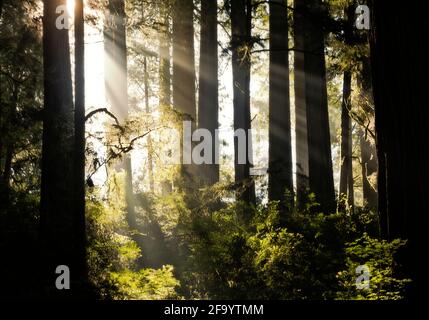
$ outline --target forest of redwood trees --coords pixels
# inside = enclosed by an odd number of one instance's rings
[[[2,286],[0,297],[7,299],[163,300],[170,299],[345,300],[420,300],[428,297],[425,261],[428,221],[426,212],[429,175],[429,139],[425,129],[429,118],[429,99],[424,78],[429,74],[429,62],[424,49],[416,47],[429,35],[429,23],[423,1],[411,0],[399,7],[377,0],[0,0],[0,239]]]

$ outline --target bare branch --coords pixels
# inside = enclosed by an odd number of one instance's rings
[[[119,128],[122,128],[117,117],[106,108],[100,108],[92,111],[85,116],[85,121],[88,121],[90,118],[99,113],[104,113],[111,117],[111,118],[115,120],[116,124]]]

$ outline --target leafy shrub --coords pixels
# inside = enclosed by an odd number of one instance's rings
[[[402,247],[406,245],[406,241],[396,240],[389,242],[372,238],[366,232],[362,237],[346,245],[346,266],[345,270],[339,272],[337,276],[341,285],[341,289],[338,293],[338,299],[369,300],[398,300],[403,298],[406,286],[410,283],[410,279],[400,279],[395,273],[398,267],[394,257],[395,253]],[[356,280],[357,276],[356,271],[359,266],[366,266],[369,270],[369,288],[359,290],[356,285]]]
[[[160,269],[143,269],[137,272],[129,270],[124,270],[120,272],[111,272],[111,278],[117,288],[117,295],[113,298],[140,300],[152,300],[175,299],[179,298],[175,290],[179,283],[173,276],[173,266],[165,266]]]
[[[309,201],[303,210],[293,209],[285,215],[280,213],[278,203],[273,202],[255,207],[239,202],[233,202],[213,212],[199,209],[181,212],[180,222],[177,228],[178,241],[183,249],[185,265],[181,274],[182,289],[188,298],[244,299],[351,299],[356,294],[355,283],[356,275],[354,271],[356,267],[364,262],[376,271],[372,272],[372,291],[361,294],[364,299],[382,298],[395,299],[402,297],[401,292],[407,281],[394,278],[395,265],[393,255],[404,244],[400,240],[389,242],[376,240],[368,236],[363,243],[361,237],[364,232],[377,232],[377,216],[372,212],[358,208],[354,212],[326,214],[316,212],[317,205],[310,195]]]

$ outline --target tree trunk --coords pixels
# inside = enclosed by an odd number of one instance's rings
[[[331,150],[330,139],[329,120],[327,98],[326,72],[324,48],[325,48],[323,27],[318,22],[323,13],[323,2],[319,0],[304,1],[302,0],[295,0],[295,10],[302,11],[296,14],[298,30],[303,32],[302,36],[303,48],[295,48],[304,51],[305,95],[305,102],[307,126],[308,156],[309,189],[316,195],[316,200],[320,205],[320,209],[324,212],[333,212],[335,209],[335,196]],[[302,72],[300,69],[295,72]],[[299,87],[303,84],[297,84]]]
[[[0,76],[0,174],[2,170],[3,158],[3,138],[4,140],[3,120],[4,116],[3,115],[3,103],[2,99],[3,91],[3,81],[1,73]],[[2,0],[0,0],[0,19],[1,17],[3,4]],[[0,176],[0,189],[2,185],[2,181]]]
[[[121,123],[127,119],[129,110],[128,105],[127,59],[126,32],[126,21],[125,4],[124,0],[109,0],[104,33],[105,49],[105,77],[106,97],[112,111]],[[125,174],[125,190],[127,218],[129,225],[133,230],[137,227],[134,200],[131,155],[124,155],[124,162],[120,165],[124,168]]]
[[[250,131],[251,127],[250,98],[250,70],[251,62],[249,53],[251,46],[250,38],[251,7],[249,0],[237,0],[231,2],[232,49],[233,89],[234,103],[234,131],[244,130],[247,138],[245,142],[245,150],[243,147],[239,148],[239,142],[237,138],[234,139],[235,159],[235,183],[244,189],[239,192],[239,199],[249,203],[255,203],[255,185],[253,180],[250,176],[250,170],[252,161],[251,156],[252,149]],[[244,164],[239,163],[239,152],[246,152],[244,156],[246,160]]]
[[[3,127],[3,121],[4,117],[3,112],[2,89],[2,75],[0,75],[0,209],[7,208],[8,204],[8,195],[4,194],[8,191],[6,180],[5,182],[3,176],[3,172],[4,150],[4,132],[6,132]],[[3,4],[3,0],[0,0],[0,20],[2,16]]]
[[[159,48],[159,80],[160,84],[159,93],[159,101],[160,109],[165,108],[171,108],[171,56],[170,52],[171,42],[170,17],[171,11],[171,7],[168,3],[164,2],[160,4],[160,21],[162,21],[162,25],[160,33]],[[169,194],[172,190],[172,182],[167,179],[161,182],[162,194]]]
[[[377,172],[377,164],[376,151],[373,145],[368,140],[365,136],[364,132],[361,129],[359,132],[361,159],[362,180],[363,186],[363,197],[365,204],[368,208],[375,209],[377,208],[377,194],[376,189],[372,185],[368,178],[372,175]]]
[[[150,191],[153,192],[155,191],[154,175],[153,170],[153,159],[152,154],[153,152],[152,141],[150,133],[148,135],[147,141],[148,163],[148,167],[149,181]],[[149,99],[149,76],[147,68],[147,57],[144,57],[144,82],[145,100],[145,104],[146,112],[148,115],[151,111],[150,112]]]
[[[3,142],[4,132],[5,132],[3,128],[3,111],[2,92],[2,83],[1,74],[0,76],[0,173],[2,172],[3,164]],[[1,184],[1,177],[0,179],[0,186]]]
[[[159,102],[161,107],[171,107],[171,74],[170,70],[171,66],[171,58],[170,49],[171,45],[170,26],[170,10],[169,6],[165,3],[160,4],[160,5],[160,18],[162,21],[162,25],[160,34],[159,49],[159,55],[160,59],[159,64],[160,86],[160,97]]]
[[[194,36],[193,17],[194,4],[192,0],[175,0],[173,12],[173,101],[175,109],[181,113],[184,117],[184,121],[190,121],[192,126],[192,132],[196,129],[196,117],[195,76]],[[196,169],[194,164],[183,164],[181,168],[182,186],[186,188],[191,188],[194,184],[196,177]],[[181,140],[181,149],[183,153],[189,155],[193,150],[184,150],[184,144]],[[184,128],[181,128],[182,133]]]
[[[344,72],[343,85],[343,95],[341,119],[341,166],[340,175],[339,198],[339,210],[345,210],[347,206],[345,206],[346,202],[349,207],[353,208],[354,204],[353,172],[352,159],[352,126],[350,114],[351,106],[351,83],[352,77],[350,71]]]
[[[297,206],[301,209],[305,207],[309,185],[308,149],[307,115],[306,106],[306,87],[305,58],[304,48],[305,42],[305,22],[304,18],[305,4],[303,0],[294,0],[294,46],[296,50],[294,52],[294,81],[295,103],[295,112],[296,158],[296,180]]]
[[[75,28],[75,102],[74,125],[75,134],[74,167],[75,216],[76,230],[86,230],[85,215],[85,125],[85,60],[84,56],[85,52],[84,35],[84,7],[83,0],[75,0],[75,20],[74,24]],[[86,233],[83,232],[76,237],[79,242],[78,246],[79,250],[79,260],[82,264],[79,268],[79,275],[85,283],[87,280],[86,257]]]
[[[198,127],[201,129],[206,129],[211,133],[212,141],[212,153],[211,164],[204,164],[200,166],[199,171],[201,175],[201,179],[204,185],[213,185],[219,181],[219,169],[215,137],[215,133],[218,128],[218,110],[219,106],[218,101],[218,60],[217,11],[217,0],[202,0],[201,5],[201,32],[200,55],[199,93],[198,116]]]
[[[348,203],[352,211],[354,211],[355,206],[354,187],[353,165],[353,138],[352,134],[353,134],[352,128],[351,128],[349,136],[349,141],[348,146],[349,148],[348,153],[350,156],[348,176],[348,198],[347,196]]]
[[[275,0],[270,2],[270,48],[269,89],[269,199],[272,201],[279,201],[287,207],[292,207],[293,203],[293,196],[285,197],[287,191],[293,194],[292,152],[291,133],[290,110],[289,77],[288,27],[287,9],[283,6],[284,1],[280,0]]]
[[[65,5],[65,0],[50,0],[44,2],[43,35],[44,59],[44,118],[41,190],[41,234],[46,246],[46,256],[43,260],[46,264],[44,269],[46,273],[46,289],[48,295],[52,294],[57,297],[69,297],[79,291],[81,279],[78,274],[81,266],[86,263],[81,257],[80,239],[85,231],[78,222],[75,215],[75,203],[73,187],[73,148],[74,142],[73,101],[68,30],[56,28],[55,22],[57,17],[56,8],[61,5]],[[71,290],[56,290],[55,283],[56,276],[55,271],[59,265],[65,265],[69,267],[71,272]]]
[[[371,185],[369,177],[376,173],[377,173],[378,162],[377,155],[377,151],[374,144],[369,140],[368,133],[362,129],[358,131],[360,142],[361,163],[363,194],[364,204],[371,209],[377,209],[378,194],[377,196],[376,186]],[[370,62],[367,58],[363,63],[363,68],[358,77],[358,85],[360,88],[360,101],[363,103],[362,108],[371,120],[374,116],[373,107],[373,99],[372,84]],[[368,129],[375,129],[372,127]]]
[[[374,1],[374,37],[372,43],[372,63],[378,151],[379,155],[379,209],[382,222],[384,236],[389,239],[401,238],[408,239],[407,249],[400,256],[399,262],[404,266],[405,275],[413,280],[409,293],[409,298],[423,300],[428,298],[427,288],[429,284],[426,267],[422,260],[428,246],[427,232],[429,225],[428,217],[426,213],[429,175],[429,140],[427,136],[427,120],[429,116],[429,95],[424,81],[429,73],[429,64],[425,50],[409,50],[429,36],[429,25],[425,3],[421,1],[412,1],[401,8],[401,14],[397,13],[397,8],[380,1]],[[396,25],[396,32],[391,32]]]

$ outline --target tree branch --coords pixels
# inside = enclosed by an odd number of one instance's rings
[[[120,125],[119,121],[116,116],[112,113],[106,108],[99,108],[92,111],[85,116],[85,122],[89,120],[90,118],[99,113],[104,113],[111,117],[111,118],[115,120],[116,125],[123,130],[122,126]]]

